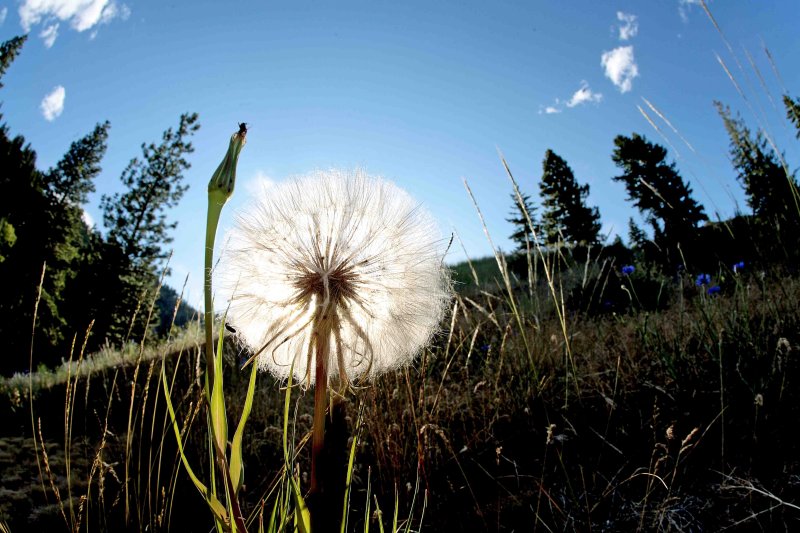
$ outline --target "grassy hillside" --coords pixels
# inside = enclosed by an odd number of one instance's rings
[[[358,390],[348,401],[350,433],[358,436],[349,526],[362,528],[369,489],[371,526],[389,525],[396,498],[401,523],[436,531],[630,530],[792,530],[800,525],[798,446],[792,427],[799,414],[800,279],[788,272],[720,269],[709,274],[719,293],[696,284],[698,273],[688,267],[682,274],[666,278],[640,268],[628,277],[600,263],[564,265],[551,269],[552,287],[541,273],[532,288],[521,275],[510,275],[507,287],[493,258],[472,263],[483,282],[480,289],[464,283],[453,301],[453,312],[432,347],[423,353],[415,367],[382,377],[374,386]],[[199,412],[201,340],[189,334],[184,339],[118,365],[100,365],[91,373],[70,369],[71,381],[40,381],[33,398],[34,427],[46,444],[47,464],[41,446],[34,447],[26,379],[5,380],[2,386],[3,437],[0,456],[4,473],[2,517],[14,531],[78,524],[90,530],[207,530],[212,519],[181,466],[167,422],[158,374],[163,363],[171,380],[191,464],[208,476],[203,413]],[[269,375],[260,375],[245,441],[245,511],[255,523],[271,512],[282,471],[282,406],[285,391]],[[300,479],[308,472],[310,455],[304,440],[311,428],[312,395],[296,390],[289,437],[297,448]],[[240,412],[247,380],[236,364],[247,355],[229,341],[226,345],[226,386],[229,412]],[[552,292],[583,303],[582,292],[611,294],[611,287],[628,300],[602,312],[583,312],[578,305],[553,305]],[[653,287],[660,287],[661,304],[653,309],[639,303]],[[453,267],[457,281],[466,266]]]

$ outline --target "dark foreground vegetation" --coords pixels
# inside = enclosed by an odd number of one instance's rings
[[[373,494],[371,521],[389,523],[397,500],[401,518],[410,518],[414,529],[465,531],[576,530],[628,531],[635,530],[715,531],[720,529],[790,531],[800,525],[800,466],[794,422],[800,414],[798,348],[800,281],[791,273],[750,268],[735,272],[722,266],[711,278],[724,279],[722,291],[709,295],[707,286],[698,287],[694,271],[663,280],[666,303],[655,310],[642,310],[629,298],[627,311],[590,314],[567,309],[563,322],[535,302],[548,302],[548,285],[539,283],[531,295],[526,282],[513,285],[518,317],[510,307],[508,296],[490,286],[462,291],[455,300],[452,325],[423,356],[416,368],[390,375],[353,396],[348,405],[350,432],[358,438],[349,521],[354,528],[363,523],[367,488]],[[2,393],[2,517],[14,531],[77,528],[92,530],[155,530],[208,531],[210,516],[180,465],[158,380],[160,365],[167,365],[191,463],[203,474],[207,455],[203,414],[197,408],[200,398],[200,342],[123,364],[34,391],[32,412],[39,448],[34,444],[26,377],[5,381]],[[272,378],[260,376],[244,449],[246,472],[243,505],[252,520],[269,519],[282,466],[282,392]],[[622,275],[612,268],[605,279],[597,264],[584,282],[576,272],[572,294],[598,290],[596,284],[623,285],[634,295],[644,274]],[[243,401],[247,375],[237,369],[242,354],[231,343],[226,347],[228,404],[235,413]],[[289,431],[290,441],[300,448],[311,428],[311,394],[299,395]],[[303,480],[311,461],[306,448],[300,449],[297,466]]]

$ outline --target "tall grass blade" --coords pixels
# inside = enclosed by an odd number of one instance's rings
[[[353,438],[349,455],[348,465],[346,477],[346,483],[344,495],[343,508],[341,524],[341,533],[346,533],[349,514],[350,493],[351,489],[353,468],[357,445],[359,441],[361,432],[361,426],[363,410],[363,403],[359,409],[359,414],[357,420],[357,427],[359,428]]]
[[[243,483],[242,441],[245,425],[251,411],[253,403],[257,373],[257,365],[252,365],[251,373],[248,388],[240,421],[235,431],[233,439],[231,443],[231,455],[230,466],[232,484],[237,494]]]
[[[161,375],[165,399],[175,435],[181,460],[190,478],[200,493],[206,500],[217,521],[228,522],[228,514],[225,508],[222,504],[208,489],[195,474],[189,463],[185,454],[180,430],[170,396],[170,390],[168,384],[164,367],[162,364]]]
[[[295,524],[301,533],[310,533],[310,513],[303,498],[296,478],[292,473],[292,460],[289,453],[288,441],[289,414],[290,410],[293,369],[293,365],[289,372],[287,382],[284,406],[283,429],[283,447],[286,473],[290,484],[293,498],[295,505],[294,513],[295,517]]]

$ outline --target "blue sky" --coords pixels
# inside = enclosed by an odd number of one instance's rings
[[[492,253],[461,179],[467,179],[479,202],[495,244],[509,251],[511,188],[497,154],[502,151],[523,190],[537,199],[543,154],[549,147],[568,161],[580,182],[591,185],[590,204],[599,206],[605,233],[626,235],[628,218],[637,214],[624,199],[624,188],[610,179],[618,173],[610,158],[615,135],[638,132],[665,146],[710,216],[730,216],[737,206],[747,209],[727,156],[728,138],[712,104],[716,98],[742,113],[752,129],[763,127],[785,153],[791,169],[800,166],[800,145],[785,121],[779,96],[785,91],[800,97],[799,1],[718,0],[707,4],[721,31],[717,30],[698,0],[622,1],[361,1],[124,2],[111,0],[23,0],[0,2],[0,39],[29,31],[31,38],[6,76],[0,95],[4,117],[13,134],[23,134],[37,152],[41,169],[54,165],[72,142],[89,132],[98,121],[111,120],[109,148],[86,213],[101,225],[100,196],[119,191],[119,174],[143,143],[155,140],[185,112],[199,112],[201,125],[186,181],[192,187],[171,215],[179,224],[175,233],[172,284],[179,288],[189,273],[189,302],[201,302],[203,230],[207,183],[239,121],[250,123],[248,143],[241,155],[236,195],[223,215],[222,232],[260,183],[274,182],[318,168],[359,167],[397,182],[434,213],[446,235],[456,230],[471,258]],[[465,252],[455,243],[447,260],[462,261]],[[732,83],[721,62],[727,67],[739,87]]]

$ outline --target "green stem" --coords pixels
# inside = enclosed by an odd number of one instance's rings
[[[206,346],[206,366],[208,383],[213,386],[214,380],[214,356],[213,335],[214,319],[212,285],[213,252],[214,250],[215,236],[221,212],[225,201],[219,201],[213,194],[209,194],[209,198],[206,231],[205,256],[205,288],[204,292],[205,300],[205,311],[204,315]]]

